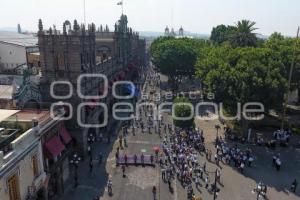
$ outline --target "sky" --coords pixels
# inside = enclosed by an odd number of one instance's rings
[[[265,35],[269,35],[275,31],[280,32],[285,35],[294,36],[300,23],[300,0],[124,0],[124,12],[128,17],[129,25],[136,31],[156,31],[163,32],[166,26],[173,26],[176,31],[182,26],[184,30],[196,33],[209,34],[214,26],[221,24],[230,25],[234,25],[238,20],[247,19],[256,22],[257,33]],[[55,24],[58,29],[62,29],[62,23],[67,19],[73,22],[74,18],[79,22],[84,22],[83,5],[84,0],[0,0],[0,27],[16,27],[19,22],[22,28],[31,31],[37,31],[38,19],[42,19],[45,29]],[[98,26],[101,24],[108,24],[111,29],[121,14],[121,6],[116,5],[119,0],[86,0],[86,23],[94,22]]]

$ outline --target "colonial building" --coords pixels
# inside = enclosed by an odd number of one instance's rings
[[[69,146],[71,139],[70,135],[66,132],[61,121],[53,120],[50,116],[49,111],[45,110],[40,111],[28,110],[0,110],[1,119],[0,144],[0,192],[1,200],[42,199],[47,199],[52,196],[63,193],[64,184],[69,176],[69,163],[68,165]],[[59,110],[53,114],[57,117],[65,115],[63,110]]]
[[[103,118],[103,111],[102,107],[85,106],[79,111],[82,119],[78,119],[77,109],[80,103],[93,101],[102,102],[108,105],[109,115],[110,109],[115,101],[111,94],[111,89],[114,83],[119,80],[134,80],[140,77],[139,74],[146,61],[145,41],[140,39],[138,33],[133,32],[131,28],[127,27],[127,16],[123,14],[115,25],[114,31],[110,32],[108,28],[103,29],[100,26],[97,30],[94,24],[89,24],[87,28],[83,25],[79,25],[75,19],[73,25],[68,21],[64,21],[62,33],[54,27],[44,31],[43,25],[41,20],[39,21],[38,42],[40,53],[41,72],[42,76],[39,84],[42,101],[50,104],[54,102],[63,101],[71,104],[74,112],[72,119],[68,124],[68,128],[72,128],[72,133],[81,148],[86,146],[86,135],[90,129],[78,126],[78,120],[80,120],[85,123],[96,124]],[[50,94],[50,85],[55,81],[69,81],[74,91],[69,98],[63,99],[54,98]],[[103,79],[94,77],[82,79],[80,92],[83,96],[92,95],[94,96],[103,94],[104,90],[109,90],[108,95],[102,99],[81,99],[77,93],[79,76],[85,74],[104,74],[108,79],[108,85],[105,86]],[[57,84],[54,89],[55,96],[64,96],[69,93],[68,87],[64,84]],[[109,129],[111,124],[105,126]],[[114,120],[109,120],[110,124]]]

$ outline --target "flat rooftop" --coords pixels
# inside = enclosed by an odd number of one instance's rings
[[[33,120],[31,119],[36,119],[37,121],[42,122],[48,119],[49,119],[50,115],[50,111],[49,110],[31,109],[26,109],[18,112],[11,116],[12,119],[18,118],[16,119],[20,122],[30,122]]]
[[[7,119],[20,111],[21,110],[14,110],[0,109],[0,122],[1,122]]]
[[[0,85],[0,99],[4,99],[11,100],[13,95],[13,86],[11,85]]]
[[[38,38],[32,35],[28,34],[21,34],[16,32],[4,31],[0,31],[0,42],[12,44],[20,46],[28,47],[37,46],[38,42]]]

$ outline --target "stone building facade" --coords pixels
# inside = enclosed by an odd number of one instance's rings
[[[42,98],[42,102],[51,104],[55,102],[63,101],[71,104],[74,112],[71,120],[67,122],[67,126],[73,136],[81,148],[85,149],[87,141],[87,135],[90,128],[78,126],[78,117],[77,112],[80,112],[80,120],[86,123],[93,124],[98,123],[103,113],[102,107],[85,106],[81,110],[77,111],[78,105],[84,102],[100,102],[104,103],[108,106],[109,114],[112,106],[115,101],[111,94],[111,89],[115,81],[124,80],[133,81],[138,78],[141,71],[146,64],[146,45],[145,40],[140,39],[138,33],[133,32],[131,28],[127,27],[127,15],[122,15],[114,27],[114,31],[109,32],[108,28],[103,29],[102,27],[96,28],[95,24],[89,24],[87,28],[83,25],[79,25],[75,19],[73,25],[68,21],[64,21],[62,33],[54,27],[48,30],[44,30],[41,19],[39,22],[38,43],[40,52],[40,60],[42,75],[40,83],[40,89]],[[62,99],[55,99],[50,94],[50,85],[55,81],[67,81],[71,83],[74,92],[68,98]],[[81,94],[85,95],[101,95],[104,90],[108,89],[108,95],[102,99],[84,99],[80,98],[77,92],[78,86],[78,77],[85,74],[102,74],[106,76],[108,80],[108,85],[104,85],[103,79],[94,77],[88,78],[83,78],[81,82]],[[55,95],[63,96],[69,93],[68,88],[71,87],[64,84],[56,84],[54,90]],[[110,123],[105,127],[110,129]]]

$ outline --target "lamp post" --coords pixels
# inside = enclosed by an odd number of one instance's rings
[[[216,131],[217,129],[216,136],[215,146],[217,146],[218,140],[218,130],[221,128],[220,125],[216,124],[218,125],[215,125]]]
[[[218,173],[218,169],[216,169],[215,173],[214,188],[214,192],[213,199],[216,200],[218,195],[217,188],[217,183]]]
[[[78,153],[74,153],[71,159],[70,160],[70,164],[74,166],[74,187],[77,187],[78,185],[78,172],[77,174],[78,170],[78,166],[80,161],[81,161],[81,157],[76,154]]]
[[[90,158],[91,161],[92,159],[92,148],[91,147],[92,143],[96,142],[95,141],[95,139],[94,134],[90,133],[89,134],[87,140],[89,146],[88,147],[88,151]]]

